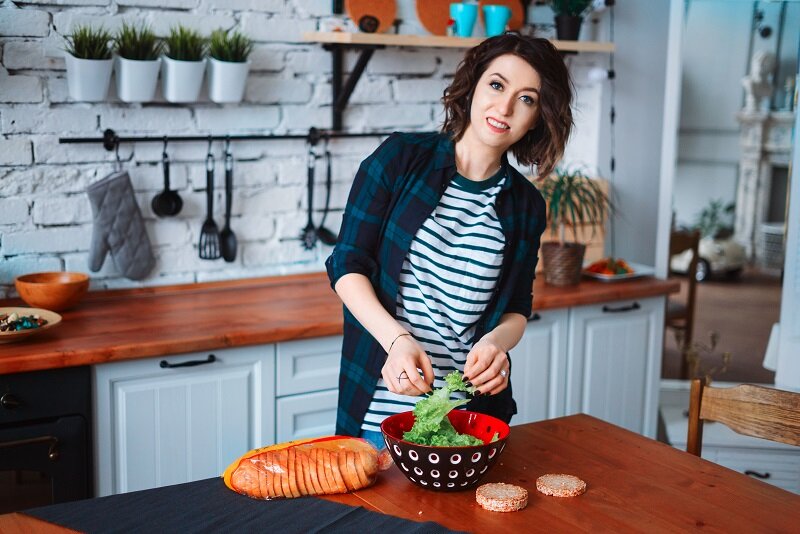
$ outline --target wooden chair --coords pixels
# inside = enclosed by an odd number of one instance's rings
[[[692,259],[686,274],[688,281],[688,290],[685,302],[673,297],[668,298],[665,316],[665,326],[682,333],[682,342],[679,348],[681,355],[681,378],[688,378],[688,362],[686,358],[686,351],[691,345],[693,338],[694,317],[696,304],[696,290],[697,282],[696,277],[699,254],[700,231],[673,231],[671,235],[669,257],[682,253],[688,250],[693,250]]]
[[[687,452],[700,456],[702,447],[703,420],[719,421],[738,433],[792,445],[800,446],[800,394],[771,388],[746,384],[728,388],[721,388],[704,385],[704,381],[700,379],[693,379],[691,383],[687,444]]]

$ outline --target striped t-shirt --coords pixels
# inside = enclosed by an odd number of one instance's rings
[[[454,370],[463,371],[467,355],[477,340],[473,339],[476,325],[492,298],[501,272],[505,244],[503,231],[495,209],[495,201],[506,174],[501,171],[485,181],[472,181],[457,174],[448,186],[436,207],[414,236],[400,273],[396,319],[424,348],[431,360],[435,376],[434,388],[441,387],[445,376]],[[362,430],[379,431],[381,422],[390,415],[411,410],[420,397],[393,394],[388,390],[383,379],[379,377],[374,395],[362,425]]]

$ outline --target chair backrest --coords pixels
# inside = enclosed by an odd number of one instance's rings
[[[800,446],[800,394],[771,388],[746,384],[728,388],[721,388],[704,385],[702,379],[694,379],[691,384],[688,433],[687,440],[687,452],[701,456],[703,420],[719,421],[738,433],[792,445]]]

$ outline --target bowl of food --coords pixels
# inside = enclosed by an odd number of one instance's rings
[[[0,307],[0,343],[5,343],[19,341],[37,334],[54,327],[61,322],[61,316],[54,312],[44,309],[17,307]]]
[[[22,300],[32,307],[41,308],[53,311],[60,311],[68,309],[78,304],[89,288],[89,277],[86,273],[70,272],[41,272],[28,274],[16,277],[15,286]]]
[[[474,487],[495,463],[504,449],[510,430],[509,425],[497,418],[484,414],[463,410],[452,410],[447,415],[447,419],[456,433],[474,438],[477,444],[450,446],[424,445],[403,439],[413,428],[415,421],[414,411],[405,412],[389,416],[380,426],[391,455],[396,465],[409,481],[423,488],[436,491],[461,491]]]

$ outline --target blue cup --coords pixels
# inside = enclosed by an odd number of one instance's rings
[[[511,17],[512,11],[508,6],[500,5],[487,5],[483,7],[483,12],[486,35],[487,37],[491,37],[503,34]]]
[[[477,3],[452,3],[450,6],[450,16],[455,22],[455,35],[459,37],[471,37],[477,17],[478,11],[478,7]]]

